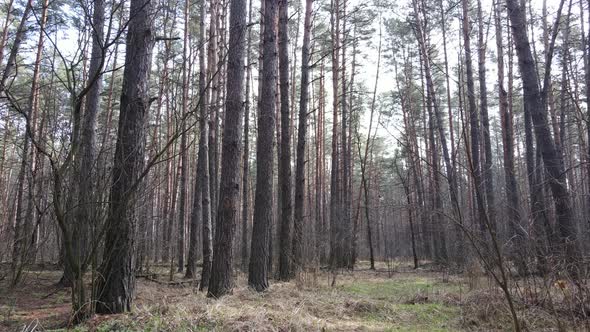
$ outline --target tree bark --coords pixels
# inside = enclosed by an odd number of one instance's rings
[[[242,186],[242,228],[241,251],[241,266],[243,271],[247,273],[248,267],[248,245],[250,200],[249,193],[249,178],[250,174],[249,167],[249,160],[250,150],[249,146],[250,114],[251,100],[250,96],[252,71],[251,56],[252,29],[250,25],[248,29],[247,44],[247,58],[246,63],[247,67],[246,78],[246,98],[245,102],[244,139]],[[252,0],[249,0],[248,21],[251,25],[252,19]]]
[[[240,160],[242,144],[241,125],[243,113],[244,71],[245,41],[247,25],[246,18],[246,0],[230,0],[230,34],[228,56],[226,88],[227,94],[224,116],[224,123],[222,141],[222,147],[221,180],[219,194],[219,204],[217,208],[213,254],[211,277],[209,281],[208,296],[217,298],[231,292],[233,287],[232,267],[233,263],[232,247],[238,216],[240,188]]]
[[[496,215],[494,181],[492,147],[488,110],[486,75],[486,43],[484,40],[484,27],[481,0],[477,0],[478,24],[478,69],[479,73],[480,103],[480,108],[483,139],[483,144],[485,160],[482,171],[483,183],[485,188],[488,218],[490,225],[492,231],[496,232]]]
[[[135,226],[134,215],[134,195],[143,165],[144,153],[144,138],[149,102],[149,91],[148,87],[152,50],[154,44],[152,3],[145,0],[131,0],[129,30],[127,35],[125,65],[120,105],[120,114],[113,170],[113,182],[110,193],[110,204],[106,224],[105,248],[98,283],[98,298],[96,309],[97,313],[119,313],[131,310],[135,285],[135,278],[132,264]]]
[[[185,0],[184,17],[183,55],[182,78],[182,98],[180,146],[180,191],[179,196],[178,219],[177,260],[178,263],[177,272],[181,274],[184,270],[185,240],[186,207],[187,195],[188,164],[190,159],[187,152],[187,137],[186,127],[189,98],[189,67],[188,51],[189,35],[189,8],[190,4],[189,0]]]
[[[258,122],[257,152],[256,159],[257,163],[256,190],[254,206],[254,220],[252,233],[251,252],[249,267],[248,284],[257,291],[264,291],[269,287],[268,280],[269,239],[271,235],[269,229],[272,222],[273,178],[273,148],[275,121],[276,91],[276,77],[274,73],[277,64],[276,25],[278,4],[272,0],[265,0],[264,23],[264,41],[261,78],[262,90]]]
[[[557,222],[562,248],[561,252],[565,255],[566,261],[571,264],[576,262],[580,255],[577,240],[577,233],[573,217],[570,194],[565,181],[566,174],[563,168],[562,159],[559,155],[552,138],[547,118],[547,110],[545,106],[545,90],[541,93],[538,76],[532,54],[529,40],[526,31],[526,18],[523,10],[516,0],[507,0],[507,6],[512,26],[512,32],[517,53],[519,67],[523,83],[524,97],[524,105],[530,112],[537,141],[537,147],[540,151],[549,179],[548,179],[554,201],[557,218]],[[546,72],[544,81],[547,82],[548,71],[550,67],[551,58],[549,55],[545,65]],[[560,7],[559,15],[563,4],[562,0]],[[571,265],[567,268],[575,269]],[[548,52],[553,52],[551,47]]]
[[[467,87],[468,110],[469,114],[470,136],[470,158],[471,162],[468,167],[474,182],[475,190],[483,190],[483,181],[481,173],[480,158],[480,121],[476,101],[473,71],[471,44],[469,10],[469,0],[462,0],[462,26],[465,57],[465,71]],[[480,226],[479,235],[483,240],[486,235],[486,210],[482,200],[477,200],[477,224]]]
[[[212,248],[210,219],[205,221],[203,217],[205,213],[203,207],[203,190],[208,187],[208,183],[204,185],[203,177],[208,175],[208,169],[204,168],[208,166],[207,142],[208,136],[208,123],[207,114],[208,90],[206,85],[205,36],[206,0],[201,0],[199,6],[199,39],[198,43],[199,69],[199,94],[197,107],[199,111],[199,144],[197,150],[197,167],[195,177],[195,186],[193,200],[193,207],[190,219],[189,251],[187,263],[186,278],[194,278],[196,274],[196,267],[198,247],[198,228],[200,223],[203,228],[203,257],[205,257],[205,251],[208,250],[209,256],[208,262],[203,261],[203,271],[207,263],[210,267],[211,260],[210,259]],[[209,236],[204,235],[207,221],[209,227]],[[200,286],[204,283],[208,283],[208,278],[202,278]],[[205,245],[205,241],[209,241],[209,245]]]
[[[298,135],[296,163],[295,186],[295,212],[294,223],[293,246],[293,252],[294,272],[298,273],[302,270],[303,264],[303,235],[305,208],[304,204],[305,188],[305,154],[307,134],[307,118],[309,98],[309,79],[310,46],[312,22],[312,14],[313,0],[306,0],[304,22],[304,31],[302,48],[301,53],[301,87],[299,105],[299,112]],[[316,182],[316,186],[320,185]]]
[[[292,237],[291,230],[293,222],[292,195],[291,152],[291,118],[289,102],[289,84],[288,13],[288,0],[279,0],[279,14],[278,37],[280,101],[280,115],[281,137],[278,182],[281,200],[280,209],[279,263],[278,270],[278,279],[285,281],[290,280],[293,276],[292,270],[291,241]]]
[[[516,264],[518,271],[522,274],[526,273],[524,242],[526,237],[526,233],[522,225],[520,199],[517,182],[515,174],[514,155],[514,142],[513,115],[508,102],[508,94],[504,86],[504,55],[501,19],[501,12],[499,4],[495,4],[494,9],[495,30],[496,36],[497,60],[498,89],[499,97],[499,111],[501,119],[505,188],[506,201],[508,206],[508,228],[510,232],[510,236],[513,240],[511,255]]]

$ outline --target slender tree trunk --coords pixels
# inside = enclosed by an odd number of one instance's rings
[[[6,6],[6,15],[3,27],[2,28],[2,35],[0,38],[0,64],[3,63],[4,55],[4,50],[8,36],[8,30],[11,19],[11,12],[12,14],[14,0],[9,0],[7,5]]]
[[[345,229],[344,222],[342,218],[342,204],[341,189],[342,183],[340,159],[340,155],[342,147],[339,146],[338,140],[340,133],[338,122],[339,96],[340,90],[338,89],[340,72],[340,0],[332,0],[331,7],[331,13],[332,57],[333,118],[332,143],[332,160],[331,175],[330,198],[330,241],[331,245],[330,252],[330,265],[332,269],[348,267],[348,263],[346,259]]]
[[[180,186],[178,214],[178,222],[177,257],[178,265],[177,272],[182,273],[184,269],[185,233],[186,212],[187,190],[188,165],[189,161],[187,150],[187,137],[186,126],[189,98],[189,82],[188,65],[189,21],[189,0],[185,0],[184,17],[183,57],[182,76],[182,98],[180,146]]]
[[[463,224],[462,215],[459,203],[456,173],[451,161],[446,139],[441,139],[447,137],[444,129],[442,116],[438,106],[431,68],[431,61],[429,53],[429,46],[426,34],[425,23],[422,17],[426,17],[424,4],[419,8],[417,0],[413,0],[414,11],[417,18],[416,32],[420,48],[420,53],[423,58],[424,74],[426,81],[427,94],[430,98],[432,102],[433,114],[436,119],[434,124],[440,137],[447,178],[451,200],[451,203],[453,207],[456,238],[456,260],[459,265],[463,265],[465,260],[463,237],[460,228],[456,223]],[[440,235],[443,236],[444,224],[438,226],[441,230]],[[447,253],[441,252],[442,257]]]
[[[206,85],[205,36],[206,0],[201,0],[199,7],[199,38],[198,45],[199,67],[199,94],[197,107],[199,111],[199,142],[197,156],[197,167],[195,177],[195,188],[193,196],[193,207],[190,219],[189,251],[185,278],[194,278],[196,275],[196,267],[198,247],[198,232],[199,222],[201,222],[203,233],[203,271],[207,263],[210,270],[212,248],[211,229],[211,223],[210,219],[207,221],[203,218],[205,213],[203,205],[203,191],[209,187],[208,184],[204,184],[204,179],[208,174],[208,141],[208,123],[207,114],[208,90]],[[208,278],[201,278],[200,286],[209,281]],[[205,229],[208,225],[209,231],[208,237],[205,234]],[[205,262],[206,250],[208,250],[208,262]],[[205,245],[205,240],[210,243]]]
[[[295,214],[294,223],[293,250],[294,272],[298,273],[302,270],[303,264],[303,236],[305,209],[304,205],[305,187],[305,154],[307,134],[307,118],[309,98],[310,68],[309,69],[310,55],[310,45],[312,22],[312,14],[313,0],[306,0],[304,22],[304,31],[301,55],[301,87],[299,105],[299,115],[298,134],[295,182]],[[319,210],[322,207],[315,207]]]
[[[201,209],[203,256],[203,265],[201,273],[201,280],[199,290],[203,291],[209,287],[212,270],[213,254],[213,241],[212,220],[211,209],[212,211],[211,199],[212,195],[210,191],[210,173],[208,167],[209,166],[208,127],[210,122],[208,118],[209,116],[205,102],[208,98],[209,93],[204,80],[205,78],[203,74],[200,78],[200,88],[205,97],[200,106],[200,138],[199,157],[201,169],[197,172],[200,180],[200,189]],[[204,61],[204,51],[201,56]],[[201,14],[204,14],[204,10],[202,10]],[[204,72],[204,65],[202,72]]]
[[[469,10],[469,0],[462,0],[462,26],[465,57],[465,71],[467,87],[467,91],[470,131],[470,145],[471,165],[469,165],[469,170],[473,178],[476,191],[483,190],[483,181],[481,173],[480,160],[480,131],[479,127],[480,121],[476,101],[473,71],[471,44]],[[480,227],[480,236],[485,237],[486,226],[484,222],[486,213],[485,206],[481,204],[484,200],[477,200],[477,209],[478,213],[477,218],[477,223]]]
[[[13,43],[10,51],[9,56],[0,81],[0,93],[3,93],[7,87],[6,85],[10,76],[11,76],[16,65],[17,56],[19,52],[22,43],[28,30],[26,26],[27,20],[32,10],[33,0],[28,0],[25,7],[21,20],[17,28]]]
[[[342,202],[342,217],[344,249],[344,256],[348,269],[352,270],[354,267],[352,263],[352,249],[351,208],[352,204],[351,199],[350,185],[351,179],[351,166],[350,162],[351,156],[351,150],[348,143],[349,125],[349,120],[347,100],[347,92],[348,86],[346,80],[346,49],[347,41],[346,37],[347,33],[346,26],[346,8],[347,0],[342,0],[342,11],[341,15],[342,29],[342,40],[340,44],[342,50],[341,71],[342,69],[341,78],[341,124],[342,128],[341,135],[342,175],[342,179],[340,187],[340,194]],[[380,26],[383,23],[379,22]]]
[[[587,113],[586,116],[587,120],[590,121],[590,49],[590,34],[587,38],[584,34],[584,31],[582,2],[580,2],[582,23],[581,21],[582,46],[584,57],[584,66],[585,76],[584,74]],[[586,130],[587,128],[586,136],[588,144],[588,148],[586,157],[587,167],[587,189],[590,194],[590,125],[586,125]],[[586,227],[585,231],[588,235],[588,239],[590,239],[590,195],[589,193],[586,204],[587,208]],[[588,22],[590,27],[590,6],[588,12]]]
[[[522,225],[521,216],[520,197],[515,173],[514,156],[514,146],[513,115],[508,102],[508,94],[504,87],[504,56],[500,5],[495,3],[494,12],[497,54],[497,65],[499,100],[499,111],[501,119],[502,132],[503,154],[506,200],[508,207],[508,228],[510,232],[510,236],[513,240],[511,255],[516,264],[518,271],[522,274],[526,273],[525,255],[524,244],[526,233]]]
[[[280,191],[281,204],[280,217],[279,255],[278,278],[284,281],[289,280],[293,277],[292,266],[292,250],[291,243],[292,237],[291,230],[293,221],[292,198],[291,150],[291,126],[290,122],[291,118],[289,102],[289,85],[288,12],[288,4],[287,0],[279,0],[279,19],[278,38],[280,99],[281,139],[280,150],[278,186]]]
[[[451,147],[451,156],[453,168],[457,167],[456,166],[456,158],[455,143],[454,130],[453,119],[452,104],[450,86],[450,74],[448,62],[447,41],[447,35],[446,22],[447,18],[445,15],[445,9],[443,4],[443,0],[440,0],[441,20],[442,31],[443,41],[443,49],[445,70],[445,74],[447,95],[448,118],[449,130],[449,135]]]
[[[218,108],[220,91],[220,73],[217,71],[223,71],[218,52],[219,33],[220,29],[219,14],[220,0],[212,0],[209,12],[210,17],[208,59],[208,81],[211,85],[210,91],[209,110],[209,137],[208,141],[209,145],[208,157],[209,163],[208,169],[209,169],[210,188],[212,211],[212,221],[216,223],[217,217],[218,206],[216,198],[217,187],[215,183],[216,173],[215,175],[217,149],[216,151],[218,131],[217,120],[219,116]]]
[[[250,114],[251,100],[250,96],[252,69],[251,58],[252,29],[249,25],[248,29],[247,44],[247,58],[246,63],[247,67],[246,78],[246,91],[245,110],[244,131],[243,135],[244,139],[243,166],[242,182],[243,186],[242,191],[242,228],[241,251],[241,266],[243,271],[247,273],[248,265],[248,244],[250,200],[249,193],[249,157],[250,151],[249,146]],[[249,0],[248,21],[251,25],[252,19],[252,0]]]
[[[477,0],[478,22],[478,63],[479,77],[480,99],[480,106],[483,140],[483,144],[485,160],[482,171],[483,183],[485,188],[487,207],[488,220],[492,231],[496,232],[496,215],[494,182],[493,165],[492,146],[488,113],[487,89],[486,82],[486,48],[487,44],[484,40],[484,25],[481,4],[481,0]]]
[[[13,260],[11,265],[12,279],[12,284],[16,285],[20,280],[22,270],[25,264],[29,263],[30,253],[36,225],[33,224],[34,220],[34,196],[38,156],[36,149],[32,146],[31,137],[38,135],[37,130],[39,101],[40,95],[39,87],[40,85],[40,68],[45,36],[45,27],[47,20],[48,0],[43,0],[42,14],[40,20],[40,28],[35,61],[33,67],[33,74],[27,112],[27,116],[29,120],[29,125],[24,137],[24,145],[20,171],[18,181],[19,191],[17,195],[17,203],[15,233],[13,251]],[[28,196],[26,206],[24,210],[24,199],[22,191],[24,187],[25,180],[28,184],[27,191]],[[12,54],[11,54],[4,74],[8,76],[7,72],[11,63]],[[5,77],[0,84],[0,90],[4,88]],[[27,173],[27,166],[29,170]]]

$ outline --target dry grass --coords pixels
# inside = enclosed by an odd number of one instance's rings
[[[398,262],[393,274],[387,273],[383,264],[378,266],[379,273],[362,268],[354,273],[345,272],[338,275],[335,286],[331,288],[332,276],[328,272],[310,271],[291,283],[273,282],[269,291],[260,294],[247,288],[244,274],[238,273],[234,293],[217,300],[208,298],[187,283],[170,286],[139,278],[133,312],[122,315],[96,316],[83,325],[75,327],[76,331],[331,331],[503,331],[511,330],[512,324],[502,295],[494,285],[481,276],[474,282],[473,277],[458,276],[424,270],[413,270]],[[10,291],[0,284],[0,308],[3,314],[0,318],[0,331],[19,331],[27,324],[33,323],[48,329],[65,325],[69,307],[69,292],[65,290],[57,291],[53,285],[59,278],[59,272],[44,271],[30,274],[25,286]],[[557,330],[557,317],[565,330],[583,330],[582,322],[570,323],[566,315],[562,316],[543,307],[517,302],[521,323],[525,331]],[[168,280],[167,268],[155,269],[159,280]],[[182,280],[182,275],[174,275],[176,281]]]
[[[244,274],[239,274],[233,294],[217,300],[209,299],[189,286],[179,287],[166,287],[153,282],[143,281],[139,283],[135,309],[132,314],[117,317],[116,326],[109,325],[100,318],[89,323],[90,330],[115,329],[162,331],[195,331],[204,330],[231,331],[344,331],[429,330],[448,331],[460,329],[459,306],[443,301],[446,296],[461,286],[457,283],[442,284],[436,274],[426,274],[420,277],[405,273],[388,278],[387,273],[363,272],[345,273],[338,275],[335,287],[331,287],[331,275],[322,271],[314,275],[306,274],[304,280],[290,283],[274,282],[268,292],[260,294],[247,288]]]

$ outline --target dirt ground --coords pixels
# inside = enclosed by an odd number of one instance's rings
[[[0,331],[45,331],[60,330],[83,331],[389,331],[507,331],[512,329],[512,322],[501,293],[487,277],[459,276],[429,269],[414,270],[400,262],[391,271],[382,263],[372,272],[363,264],[354,272],[341,272],[332,287],[333,275],[324,271],[307,271],[296,280],[288,283],[273,282],[269,291],[260,294],[246,288],[246,276],[239,273],[233,294],[217,300],[211,299],[195,290],[194,283],[183,281],[181,274],[174,275],[174,282],[170,283],[165,267],[155,267],[151,274],[138,278],[134,310],[129,314],[95,316],[82,325],[67,327],[70,316],[70,290],[56,286],[61,274],[59,270],[45,267],[27,272],[23,283],[15,288],[10,288],[6,280],[0,281]],[[586,330],[588,322],[553,313],[542,306],[532,307],[521,304],[518,310],[524,331],[557,331],[560,324],[566,330]]]

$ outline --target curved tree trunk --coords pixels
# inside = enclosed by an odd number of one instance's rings
[[[576,262],[580,254],[577,241],[577,233],[573,217],[570,193],[566,183],[566,174],[563,168],[562,158],[559,154],[550,131],[547,116],[547,109],[544,104],[546,100],[546,91],[541,92],[539,85],[539,77],[536,70],[529,40],[526,31],[526,18],[523,10],[516,0],[507,0],[507,4],[510,20],[512,24],[512,30],[518,58],[518,63],[523,83],[525,109],[526,107],[530,111],[537,143],[537,147],[540,151],[547,174],[550,187],[553,196],[561,245],[561,251],[572,269],[576,268],[570,265]],[[552,56],[547,56],[545,67],[546,72],[544,81],[547,83]],[[559,20],[564,0],[562,0],[557,16]],[[550,46],[549,53],[550,55],[554,46]],[[554,37],[558,31],[553,31]]]

